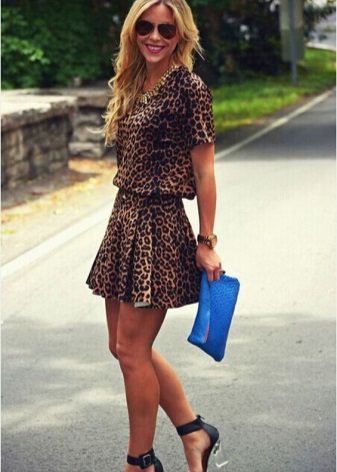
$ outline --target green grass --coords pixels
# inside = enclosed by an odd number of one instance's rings
[[[220,133],[239,126],[251,123],[260,118],[298,101],[303,97],[316,95],[336,85],[336,52],[307,48],[305,53],[305,57],[298,65],[298,86],[291,85],[290,67],[288,73],[277,76],[263,76],[245,81],[237,84],[227,84],[212,90],[213,94],[213,107],[216,132]]]

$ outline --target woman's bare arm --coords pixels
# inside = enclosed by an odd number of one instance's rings
[[[216,209],[216,182],[214,172],[214,155],[215,147],[213,143],[206,143],[195,146],[191,151],[192,163],[196,186],[197,201],[199,216],[199,234],[208,235],[213,233]],[[209,281],[219,278],[219,273],[221,261],[215,250],[210,248],[203,244],[198,244],[196,259],[198,267],[207,271]]]

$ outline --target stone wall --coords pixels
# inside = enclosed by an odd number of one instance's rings
[[[1,184],[3,188],[13,188],[22,183],[43,173],[52,172],[68,165],[68,143],[72,134],[71,115],[76,111],[76,99],[69,97],[64,98],[49,96],[39,97],[22,95],[17,91],[3,92],[2,124],[1,128],[2,138],[1,148],[2,152],[1,167]]]
[[[22,183],[39,175],[52,172],[68,165],[69,156],[85,157],[94,159],[114,156],[114,148],[105,148],[102,134],[91,132],[103,126],[102,114],[106,108],[108,97],[107,90],[103,87],[85,88],[30,89],[3,91],[2,124],[1,128],[2,138],[2,147],[1,184],[2,188],[13,188]]]
[[[106,108],[108,101],[108,91],[101,87],[70,89],[71,93],[77,97],[77,111],[72,117],[73,132],[69,144],[69,150],[71,155],[92,158],[102,158],[108,154],[110,148],[105,148],[104,143],[104,139],[101,133],[95,133],[90,130],[97,131],[103,126],[104,122],[102,115]],[[64,89],[64,93],[69,93],[69,89]]]

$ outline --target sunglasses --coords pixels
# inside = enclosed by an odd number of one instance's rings
[[[159,34],[166,39],[171,39],[175,36],[176,32],[176,25],[175,25],[171,23],[163,23],[157,25]],[[155,26],[155,24],[145,20],[140,20],[136,22],[135,29],[138,35],[143,36],[147,35],[153,31]]]

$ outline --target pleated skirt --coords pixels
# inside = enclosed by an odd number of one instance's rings
[[[103,238],[86,280],[87,284],[94,294],[133,304],[137,307],[149,307],[159,309],[174,308],[197,302],[200,288],[201,272],[196,265],[195,257],[197,244],[192,228],[185,211],[182,199],[175,196],[167,195],[146,196],[119,189],[112,210]]]

